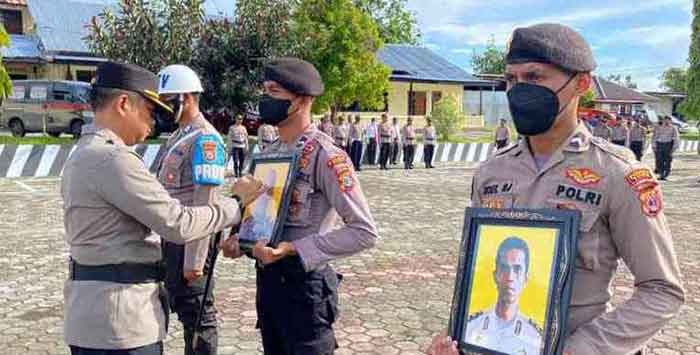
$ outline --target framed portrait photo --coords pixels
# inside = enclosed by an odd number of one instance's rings
[[[278,243],[287,214],[290,201],[291,188],[297,175],[298,165],[298,153],[260,153],[252,155],[250,170],[251,174],[261,180],[265,189],[264,193],[253,202],[245,207],[238,233],[241,250],[250,251],[258,241],[267,241],[267,244],[274,246]]]
[[[450,334],[458,343],[462,353],[501,355],[560,355],[563,350],[567,313],[570,301],[575,261],[580,212],[567,210],[539,210],[467,208],[466,212],[449,327]]]

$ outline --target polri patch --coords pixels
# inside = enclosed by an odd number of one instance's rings
[[[647,189],[656,187],[658,184],[650,170],[646,168],[640,168],[631,171],[625,175],[625,182],[634,190],[638,192],[642,191]]]
[[[224,183],[225,157],[224,143],[219,136],[211,134],[206,134],[198,137],[195,143],[192,160],[192,169],[193,183],[201,185],[220,185]]]
[[[650,217],[655,217],[662,211],[663,205],[661,192],[658,187],[652,187],[654,188],[649,188],[643,191],[639,192],[639,197],[641,204],[642,212],[646,215]]]
[[[595,206],[600,206],[601,202],[602,202],[603,194],[599,192],[582,188],[575,186],[561,184],[557,186],[556,195],[557,198],[562,198]]]

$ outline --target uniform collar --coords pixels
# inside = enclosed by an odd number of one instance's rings
[[[99,137],[112,144],[125,145],[124,141],[115,133],[111,130],[107,128],[101,127],[94,124],[87,124],[82,129],[82,134],[86,136],[90,135],[94,135]]]
[[[565,153],[581,153],[589,150],[591,142],[592,135],[581,120],[580,120],[576,128],[558,149],[556,149],[547,162],[538,173],[542,174],[565,159]],[[522,138],[516,147],[507,153],[524,161],[529,165],[532,170],[538,171],[535,164],[533,155],[530,149],[527,138]]]
[[[186,126],[180,128],[185,135],[193,131],[192,130],[196,128],[200,128],[204,126],[204,122],[206,122],[206,121],[201,113],[200,113],[192,119]]]

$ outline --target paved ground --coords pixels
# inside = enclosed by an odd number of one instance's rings
[[[383,238],[377,248],[365,254],[337,262],[337,270],[346,276],[341,289],[341,317],[337,324],[337,334],[341,347],[337,354],[418,354],[429,342],[432,335],[445,328],[451,300],[456,258],[464,208],[467,204],[472,170],[463,166],[446,166],[430,171],[418,169],[409,173],[398,169],[387,172],[367,171],[362,173],[363,184]],[[0,320],[0,354],[67,354],[62,338],[62,287],[66,274],[66,254],[63,239],[62,211],[57,179],[0,180]],[[670,220],[690,297],[679,318],[672,321],[650,344],[654,354],[700,354],[700,341],[695,327],[700,321],[700,281],[694,277],[700,269],[700,237],[697,232],[700,225],[696,213],[688,211],[700,203],[700,186],[697,182],[700,160],[696,155],[677,158],[672,180],[664,184],[666,212]],[[222,327],[220,354],[258,354],[260,342],[255,330],[254,291],[254,272],[251,260],[226,261],[217,266],[218,289],[217,294]],[[181,328],[176,321],[167,341],[167,354],[182,354]],[[631,277],[623,273],[615,282],[618,303],[632,293]]]

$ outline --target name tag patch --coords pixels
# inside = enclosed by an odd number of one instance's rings
[[[557,188],[556,193],[556,197],[560,198],[564,198],[575,201],[595,206],[600,206],[602,199],[603,195],[598,192],[577,187],[568,185],[560,184]]]
[[[503,183],[497,184],[493,184],[484,186],[482,193],[485,196],[499,194],[512,193],[513,187],[513,183],[511,182],[505,182]]]

